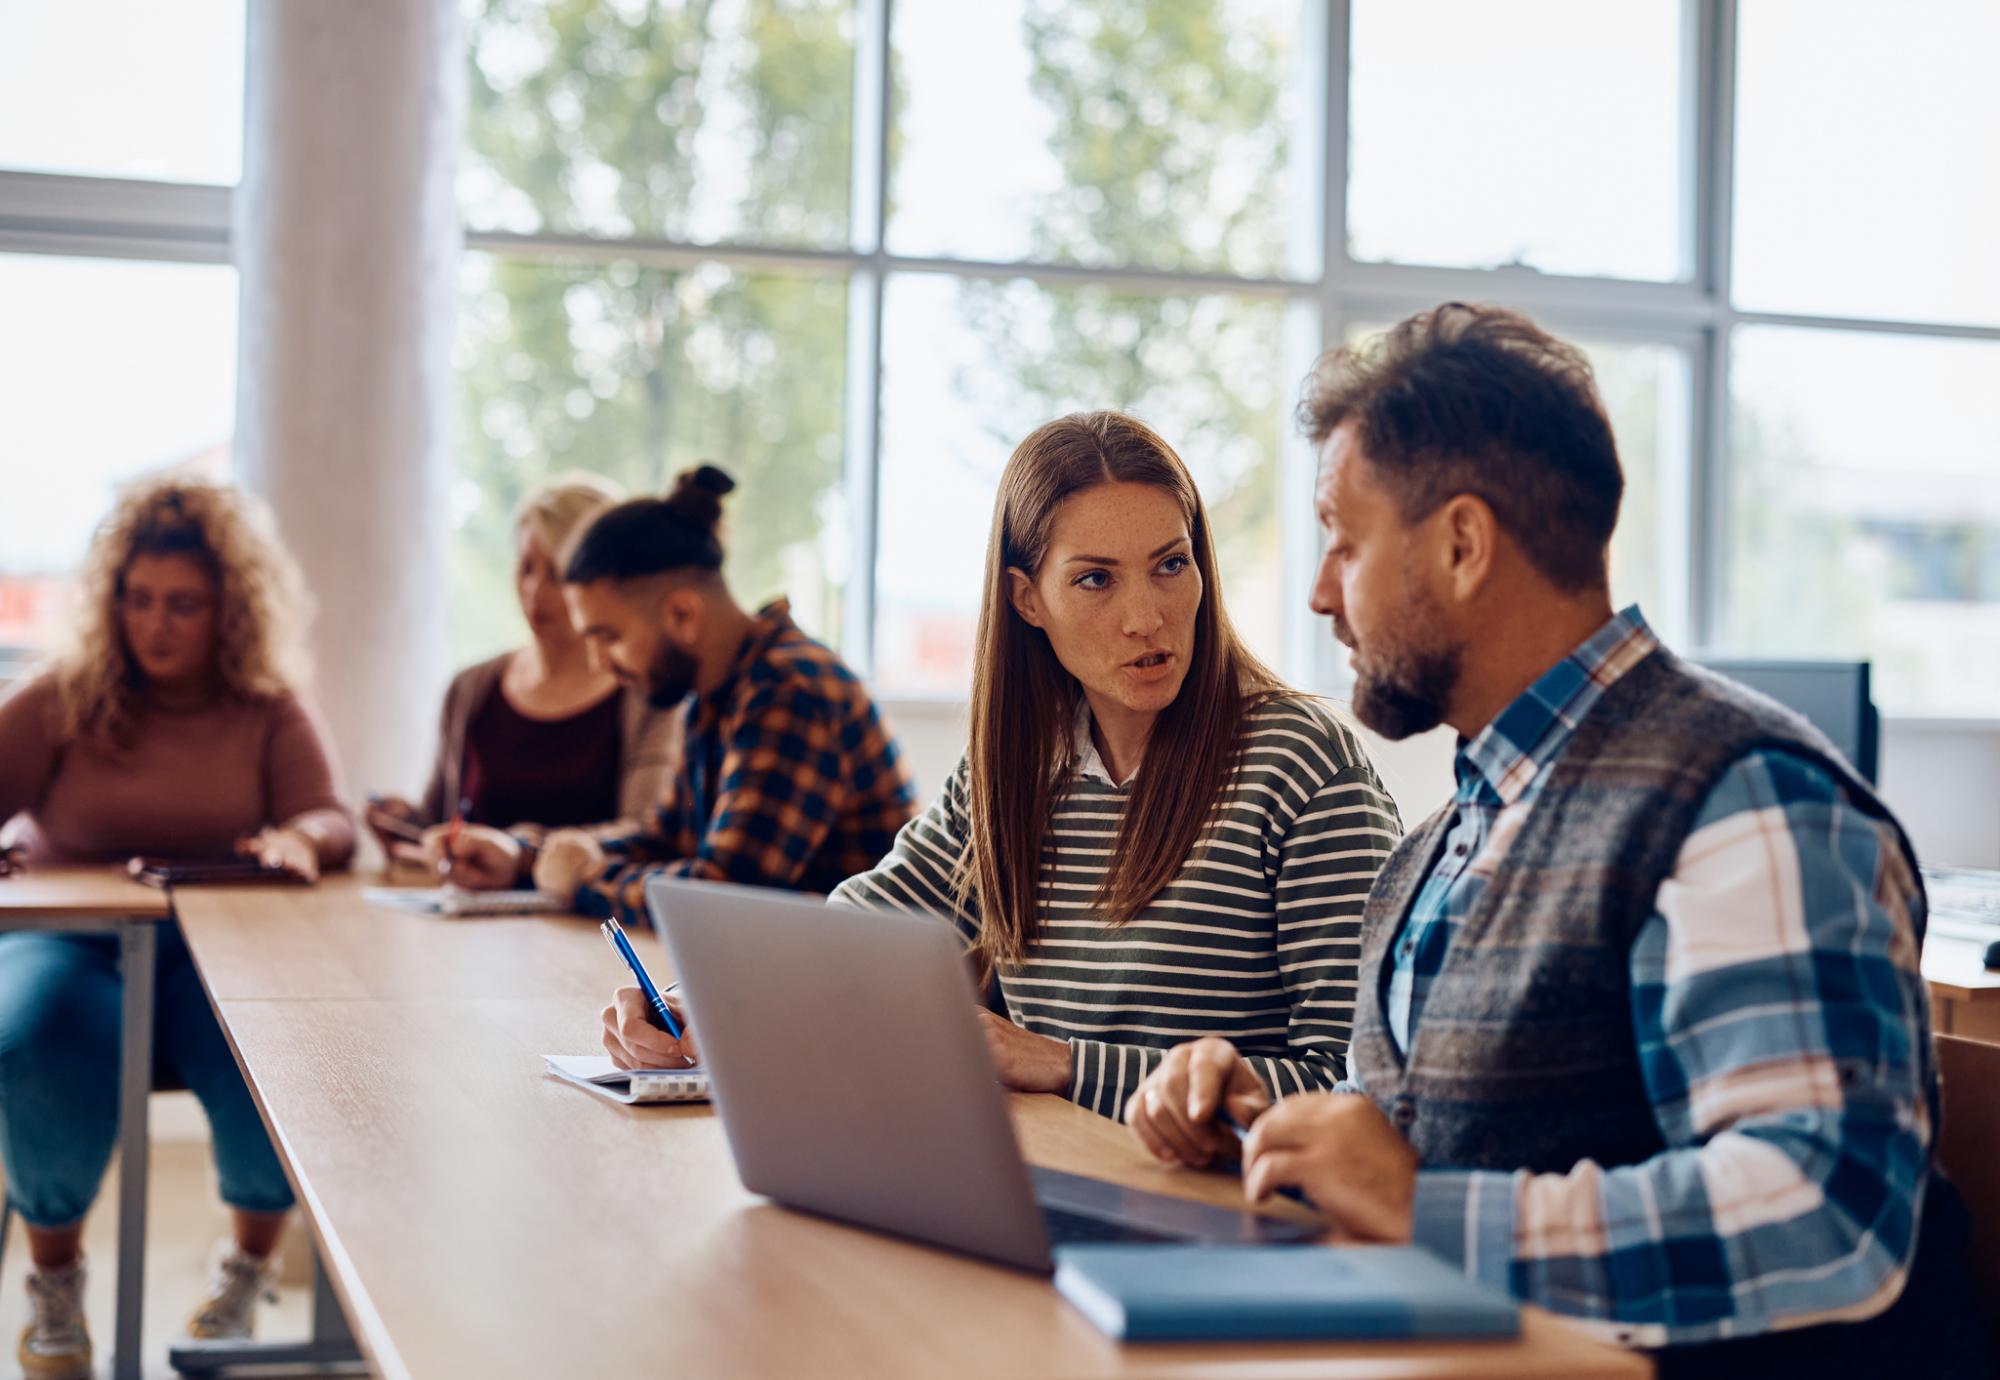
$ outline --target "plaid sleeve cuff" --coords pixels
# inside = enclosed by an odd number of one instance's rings
[[[1431,1170],[1419,1171],[1412,1209],[1412,1241],[1481,1281],[1510,1292],[1515,1233],[1517,1175],[1492,1171]]]

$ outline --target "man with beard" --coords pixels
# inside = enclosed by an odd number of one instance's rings
[[[1392,739],[1448,724],[1459,734],[1454,798],[1400,844],[1367,902],[1349,1078],[1342,1090],[1270,1101],[1235,1050],[1217,1039],[1180,1046],[1131,1098],[1126,1120],[1156,1156],[1203,1163],[1223,1147],[1219,1110],[1250,1128],[1242,1148],[1249,1196],[1301,1188],[1348,1239],[1421,1243],[1481,1279],[1657,1353],[1663,1374],[1986,1374],[1964,1267],[1965,1211],[1932,1162],[1939,1106],[1919,953],[1926,910],[1913,851],[1890,813],[1822,735],[1777,704],[1683,662],[1660,644],[1635,606],[1614,614],[1605,562],[1624,484],[1610,428],[1584,355],[1513,312],[1452,303],[1409,319],[1367,346],[1332,351],[1308,380],[1299,418],[1321,457],[1315,503],[1327,543],[1312,602],[1354,654],[1356,716]]]
[[[656,709],[686,708],[686,746],[670,795],[641,834],[605,841],[575,830],[554,833],[541,845],[492,831],[465,832],[455,846],[453,878],[464,885],[504,888],[530,875],[543,891],[564,896],[582,913],[643,920],[645,880],[661,874],[822,893],[878,864],[916,808],[914,788],[895,742],[861,681],[833,652],[798,629],[781,599],[750,615],[734,600],[722,576],[721,503],[735,482],[720,469],[705,465],[681,474],[667,497],[634,499],[604,511],[581,536],[564,564],[565,594],[573,621],[625,685],[641,688]]]

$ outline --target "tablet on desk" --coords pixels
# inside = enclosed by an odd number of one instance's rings
[[[241,884],[246,885],[306,885],[306,879],[289,869],[268,866],[254,858],[239,857],[207,860],[171,860],[135,856],[128,862],[127,871],[137,881],[152,887]]]

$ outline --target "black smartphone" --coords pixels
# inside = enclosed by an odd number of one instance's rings
[[[206,885],[305,885],[305,878],[287,869],[267,866],[255,858],[224,858],[204,860],[171,860],[134,856],[127,864],[128,873],[140,883],[155,887]]]

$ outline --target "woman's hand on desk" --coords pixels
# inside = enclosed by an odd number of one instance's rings
[[[436,825],[424,832],[423,850],[426,861],[448,882],[468,890],[504,890],[516,887],[521,879],[523,849],[519,842],[503,831],[486,825]]]
[[[320,872],[318,849],[314,841],[296,828],[266,828],[255,836],[242,840],[237,847],[240,854],[256,858],[265,867],[281,869],[299,876],[309,883],[316,882]]]
[[[683,1004],[670,994],[663,997],[683,1028],[684,1036],[677,1040],[652,1022],[652,1007],[639,987],[629,986],[617,990],[613,1003],[602,1011],[604,1047],[618,1068],[674,1069],[699,1062]]]
[[[16,846],[0,847],[0,879],[26,871],[26,849]]]
[[[1173,1047],[1128,1100],[1123,1116],[1142,1145],[1159,1160],[1200,1168],[1210,1164],[1234,1139],[1218,1122],[1218,1113],[1226,1110],[1239,1126],[1247,1127],[1272,1106],[1269,1093],[1234,1044],[1215,1036]]]
[[[1012,1089],[1029,1092],[1068,1092],[1074,1075],[1072,1048],[1067,1042],[1031,1033],[984,1007],[977,1010],[1001,1083]]]

